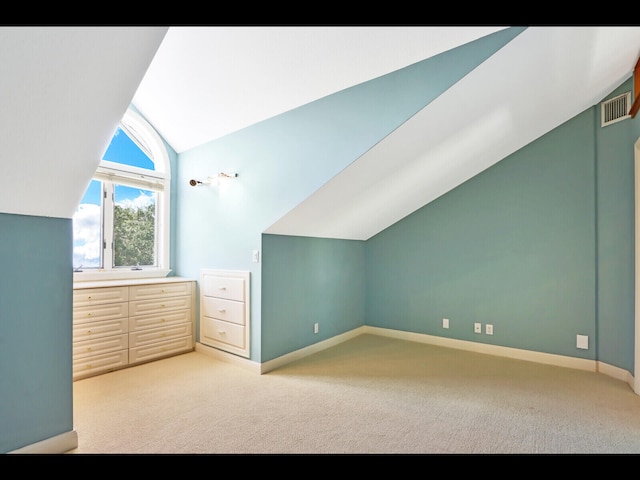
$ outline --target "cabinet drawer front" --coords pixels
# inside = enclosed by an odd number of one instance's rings
[[[128,364],[128,350],[121,350],[121,351],[104,354],[76,359],[73,362],[73,379],[91,375],[125,366]]]
[[[163,327],[162,326],[188,322],[191,323],[191,309],[183,310],[165,312],[161,314],[155,314],[138,316],[129,318],[129,332],[131,332],[153,328]]]
[[[128,303],[114,303],[112,304],[108,304],[92,306],[74,307],[73,310],[73,320],[74,324],[116,319],[122,318],[128,316]]]
[[[158,299],[142,300],[129,302],[129,316],[132,316],[155,313],[161,313],[167,311],[186,309],[190,308],[191,296],[185,297],[173,297]]]
[[[242,278],[215,276],[217,275],[205,275],[203,275],[202,295],[222,298],[239,301],[245,301],[245,280]]]
[[[137,332],[129,333],[129,343],[130,347],[137,347],[181,337],[190,336],[192,335],[192,328],[190,323],[184,323],[171,326],[153,329],[145,330]]]
[[[187,296],[192,294],[192,285],[189,281],[182,283],[167,283],[131,286],[129,292],[129,300],[141,300],[153,298],[162,298],[172,296]]]
[[[127,302],[128,300],[128,287],[124,286],[119,287],[112,287],[80,289],[73,289],[73,304],[74,308],[77,307],[104,304],[108,303]]]
[[[244,326],[245,320],[245,303],[212,297],[203,297],[203,315],[209,317],[223,320]]]
[[[119,319],[107,320],[98,322],[75,324],[73,326],[73,342],[95,338],[99,338],[105,336],[123,334],[128,333],[128,319],[125,317]]]
[[[129,363],[134,363],[149,360],[155,358],[193,350],[193,336],[188,336],[153,344],[147,346],[131,348],[129,351]]]
[[[128,334],[121,334],[119,335],[114,335],[81,341],[75,342],[73,344],[73,359],[81,358],[93,355],[118,351],[128,348]]]
[[[245,348],[245,327],[240,325],[206,317],[203,318],[200,326],[201,330],[201,340],[203,344],[220,342],[234,346],[243,349]]]

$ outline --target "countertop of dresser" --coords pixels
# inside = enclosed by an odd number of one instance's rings
[[[172,283],[190,281],[195,281],[192,279],[183,277],[174,276],[170,277],[150,278],[122,279],[124,280],[105,280],[91,281],[73,282],[73,289],[94,288],[117,286],[129,286],[136,285],[155,284]]]

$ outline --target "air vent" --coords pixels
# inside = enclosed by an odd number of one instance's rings
[[[629,110],[631,106],[631,91],[605,101],[601,103],[601,127],[607,126],[630,117],[629,114]]]

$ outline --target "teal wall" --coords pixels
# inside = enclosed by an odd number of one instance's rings
[[[639,135],[639,118],[600,128],[600,107],[596,105],[366,241],[364,245],[365,325],[600,361],[634,373],[634,209],[633,146]],[[266,360],[312,344],[325,338],[309,336],[310,316],[330,330],[342,333],[342,315],[306,308],[313,303],[313,292],[297,290],[287,311],[281,292],[292,288],[291,274],[302,285],[315,274],[306,258],[321,258],[311,254],[318,239],[277,236],[264,236],[264,258],[275,257],[274,263],[263,263],[264,294],[276,297],[263,300],[263,320],[270,333],[263,333],[263,349]],[[494,336],[473,333],[473,322],[494,324]],[[279,338],[272,326],[299,332],[295,340]],[[576,334],[589,335],[589,350],[576,348]],[[605,98],[631,90],[629,79]],[[450,329],[442,329],[442,318],[450,318]],[[280,309],[290,314],[288,319],[277,318]],[[331,264],[330,248],[323,260]]]
[[[171,270],[168,276],[175,276],[177,271],[177,263],[176,259],[177,251],[177,212],[178,184],[175,173],[177,170],[177,162],[178,156],[176,152],[163,140],[166,149],[169,157],[169,162],[172,174],[172,178],[170,184],[170,254],[169,263]]]
[[[266,253],[263,263],[262,314],[262,358],[266,361],[357,328],[364,325],[365,264],[364,241],[272,235],[264,234],[263,239],[263,248]],[[318,334],[314,334],[314,322],[319,324]]]
[[[262,278],[270,274],[261,272],[262,263],[251,263],[252,249],[262,250],[262,233],[275,222],[355,160],[414,115],[444,91],[521,32],[523,27],[504,30],[381,77],[334,94],[185,152],[178,156],[177,251],[176,262],[178,275],[199,279],[201,268],[251,271],[251,359],[260,362],[270,358],[260,351],[266,344],[262,336],[270,334],[262,329],[261,306],[264,300]],[[239,177],[223,188],[188,187],[189,178],[204,179],[221,171],[237,172]],[[267,348],[268,352],[281,351],[280,347]],[[270,254],[263,250],[262,258],[266,260]]]
[[[594,359],[595,329],[595,157],[593,131],[593,112],[589,110],[488,169],[367,241],[366,324],[373,326],[550,353]],[[494,324],[494,335],[474,334],[473,322]],[[576,350],[576,334],[588,335],[592,342],[590,350]],[[442,329],[442,318],[450,318],[450,329]]]
[[[618,122],[604,128],[600,127],[600,109],[597,110],[594,122],[597,162],[596,166],[597,180],[596,186],[597,198],[596,218],[597,222],[597,270],[598,274],[597,297],[597,359],[605,363],[618,366],[634,373],[634,342],[635,322],[634,315],[635,263],[634,242],[635,235],[634,202],[634,144],[640,136],[636,127],[640,124],[640,118]],[[632,81],[630,78],[606,98],[612,97],[632,90]]]
[[[72,220],[0,213],[0,263],[2,270],[0,277],[0,452],[4,453],[73,430],[72,403]]]

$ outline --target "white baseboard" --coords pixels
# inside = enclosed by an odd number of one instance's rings
[[[441,346],[480,353],[517,359],[565,367],[597,372],[596,361],[539,352],[468,341],[454,339],[424,334],[414,333],[374,327],[364,326],[364,333],[372,334],[411,341]]]
[[[623,381],[628,384],[633,388],[634,384],[634,378],[632,374],[628,371],[621,368],[612,366],[599,361],[597,363],[597,371],[613,378]]]
[[[58,435],[9,452],[11,454],[62,454],[78,447],[78,436],[76,431],[72,430]]]
[[[266,373],[287,364],[343,342],[362,334],[370,334],[463,350],[552,365],[601,373],[627,383],[634,390],[634,377],[626,370],[597,361],[546,353],[513,348],[422,334],[368,326],[362,326],[345,333],[317,343],[263,363],[259,365],[260,373]]]
[[[358,336],[366,332],[363,329],[367,327],[359,327],[350,331],[330,338],[325,340],[274,359],[260,364],[261,368],[260,373],[264,374],[275,369],[292,362],[331,347]]]

